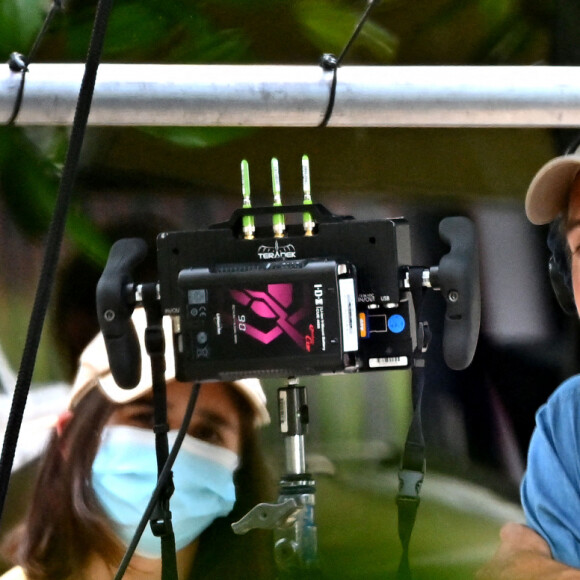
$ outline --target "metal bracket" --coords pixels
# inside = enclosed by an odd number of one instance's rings
[[[289,498],[282,502],[274,504],[264,503],[258,504],[237,522],[232,523],[231,526],[235,534],[242,535],[254,529],[272,529],[288,527],[294,523],[294,517],[302,507],[298,505],[295,499]]]

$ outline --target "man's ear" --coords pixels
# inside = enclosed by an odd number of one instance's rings
[[[560,306],[567,315],[576,315],[577,311],[573,293],[566,281],[566,276],[562,273],[561,269],[556,262],[553,255],[549,260],[549,264],[548,266],[550,279],[553,291]]]
[[[557,300],[560,306],[567,315],[577,315],[577,311],[573,293],[569,253],[566,240],[563,233],[562,219],[560,218],[551,223],[547,238],[547,244],[551,254],[548,265],[550,281]]]

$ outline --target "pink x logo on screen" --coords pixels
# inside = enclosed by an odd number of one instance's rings
[[[230,294],[239,304],[250,308],[260,319],[260,328],[246,322],[245,327],[245,333],[264,344],[268,344],[284,334],[291,338],[297,345],[306,350],[305,337],[296,327],[297,323],[304,318],[307,309],[303,306],[293,312],[289,312],[293,299],[293,285],[288,283],[269,284],[266,291],[244,290],[231,290]]]

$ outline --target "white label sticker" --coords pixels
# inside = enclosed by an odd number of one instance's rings
[[[289,430],[287,411],[287,392],[282,390],[278,392],[279,398],[278,400],[279,404],[280,431],[283,433],[287,433]]]
[[[406,367],[408,364],[408,357],[404,356],[400,356],[396,357],[392,357],[374,358],[369,359],[369,364],[370,368],[377,368],[400,367]]]
[[[357,319],[356,300],[354,284],[354,280],[349,278],[339,279],[339,287],[342,323],[343,352],[352,352],[358,350],[358,328]]]

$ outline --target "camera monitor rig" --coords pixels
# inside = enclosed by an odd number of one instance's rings
[[[141,239],[124,239],[114,244],[97,289],[97,309],[113,375],[120,387],[131,388],[138,383],[141,365],[140,350],[130,316],[137,302],[154,300],[158,314],[171,317],[177,380],[188,382],[227,381],[250,377],[288,379],[288,387],[279,389],[280,429],[286,444],[286,473],[280,482],[280,496],[277,504],[260,504],[233,527],[238,534],[260,526],[275,529],[275,554],[281,570],[310,570],[316,561],[316,529],[313,518],[314,481],[306,469],[303,437],[309,421],[306,394],[296,377],[413,368],[414,413],[400,471],[399,525],[412,527],[414,516],[402,518],[411,504],[415,510],[424,473],[424,449],[420,412],[423,367],[430,336],[428,323],[419,319],[423,293],[429,289],[440,290],[446,305],[443,338],[443,356],[448,366],[456,371],[466,368],[472,360],[477,342],[480,319],[479,266],[473,222],[463,216],[442,219],[438,233],[450,249],[435,266],[412,265],[409,223],[404,218],[363,220],[335,215],[319,204],[312,204],[305,186],[305,205],[281,206],[277,162],[272,168],[275,206],[252,208],[246,195],[250,183],[244,178],[244,207],[234,212],[230,220],[203,230],[160,233],[157,240],[158,283],[145,288],[133,281],[133,269],[145,257],[146,245]],[[402,578],[408,565],[408,528],[401,561]]]
[[[444,359],[453,370],[467,367],[473,356],[479,328],[479,282],[476,250],[472,223],[465,217],[445,218],[440,225],[440,236],[451,248],[436,267],[412,266],[409,224],[402,218],[361,221],[331,214],[322,205],[314,204],[308,207],[316,226],[313,235],[305,236],[300,225],[287,224],[285,237],[273,237],[270,225],[255,225],[255,235],[249,240],[242,233],[244,219],[251,215],[258,223],[262,217],[303,213],[304,206],[270,207],[237,210],[229,221],[204,230],[163,233],[158,236],[159,296],[163,314],[172,317],[177,376],[180,381],[230,380],[246,377],[286,377],[410,368],[418,342],[416,313],[412,295],[413,275],[419,269],[422,288],[440,289],[447,305],[444,327]],[[134,381],[135,361],[124,352],[137,353],[129,317],[135,300],[131,269],[143,258],[145,249],[138,239],[120,240],[113,248],[99,284],[98,305],[100,321],[117,381],[128,389]]]

